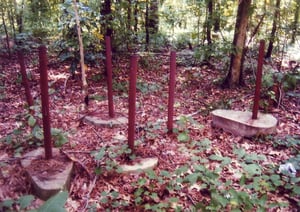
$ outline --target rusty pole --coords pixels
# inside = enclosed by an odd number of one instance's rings
[[[113,96],[112,79],[112,63],[111,46],[111,40],[109,36],[107,36],[105,37],[106,51],[106,64],[107,82],[108,98],[109,116],[110,118],[114,118],[115,114],[114,111]]]
[[[44,139],[45,157],[47,160],[52,158],[52,151],[51,132],[50,121],[49,102],[48,83],[47,62],[47,50],[45,45],[41,45],[39,48],[39,61],[40,79],[41,97],[42,107],[43,125]]]
[[[31,111],[30,107],[33,106],[33,99],[30,90],[30,88],[26,72],[25,62],[24,55],[22,51],[18,51],[17,53],[18,59],[20,66],[20,70],[22,77],[22,83],[25,89],[25,93],[27,102],[29,107],[29,111]]]
[[[172,51],[170,57],[170,69],[169,86],[169,90],[168,109],[168,118],[167,125],[168,133],[172,133],[173,129],[173,125],[174,107],[174,98],[176,79],[175,80],[176,74],[176,52],[174,51]]]
[[[128,145],[132,152],[134,151],[135,128],[135,123],[136,103],[136,82],[137,78],[138,60],[138,56],[136,55],[132,55],[130,61],[130,70],[129,93],[129,108],[128,117]]]
[[[262,76],[262,70],[264,59],[265,42],[264,40],[260,40],[259,52],[258,59],[257,69],[256,78],[256,83],[255,92],[253,109],[252,114],[252,119],[257,119],[258,111],[259,107],[260,95],[261,86]]]

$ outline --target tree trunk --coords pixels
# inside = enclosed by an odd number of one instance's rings
[[[293,32],[292,33],[291,44],[294,44],[296,39],[296,37],[298,33],[299,17],[300,8],[300,4],[299,0],[297,0],[296,3],[296,7],[294,17],[294,21],[292,27]]]
[[[26,6],[25,5],[24,6],[25,2],[26,1],[22,0],[21,5],[21,9],[19,13],[17,12],[16,18],[18,29],[18,33],[22,33],[23,31],[23,15],[24,9],[22,9]],[[15,1],[15,7],[17,7],[17,3],[16,0]]]
[[[149,29],[149,2],[150,1],[146,0],[146,5],[145,20],[145,25],[146,41],[146,50],[148,50],[149,43],[150,41],[150,37],[149,32],[150,34]]]
[[[149,18],[149,22],[150,34],[157,34],[158,32],[159,23],[158,8],[158,0],[154,0],[150,1],[149,17],[147,18]]]
[[[149,0],[146,0],[146,6],[145,19],[145,23],[146,41],[146,48],[147,50],[150,42],[150,35],[156,34],[158,31],[158,24],[159,20],[158,13],[158,0],[153,0],[149,2]]]
[[[25,94],[29,110],[30,114],[31,113],[34,111],[29,107],[33,106],[33,97],[32,97],[29,84],[26,72],[25,60],[23,51],[18,50],[17,54],[20,67],[20,70],[22,78],[22,83],[24,87],[25,91]]]
[[[73,0],[74,10],[76,22],[78,38],[80,53],[80,64],[81,68],[82,86],[82,92],[84,97],[84,101],[86,104],[87,107],[88,105],[88,99],[87,85],[85,68],[84,57],[84,50],[82,38],[81,32],[80,23],[78,12],[77,4],[76,0]]]
[[[276,0],[276,5],[274,13],[272,28],[271,34],[270,36],[269,43],[266,55],[265,54],[265,58],[270,58],[272,54],[274,42],[275,42],[276,35],[277,29],[277,25],[279,20],[280,12],[280,0]]]
[[[132,6],[131,0],[126,0],[128,1],[127,16],[127,28],[130,33],[132,31],[131,28],[132,30],[131,25],[132,25],[131,16],[132,11],[131,4]]]
[[[213,0],[208,0],[207,5],[207,10],[206,27],[206,39],[208,44],[211,44],[212,43],[211,34],[213,19]]]
[[[8,3],[10,4],[8,9],[8,11],[7,9],[10,24],[12,28],[13,36],[15,39],[16,37],[15,22],[14,16],[15,14],[13,10],[13,7],[11,2]]]
[[[102,27],[105,32],[106,37],[107,36],[110,36],[111,37],[113,33],[113,30],[111,26],[111,19],[112,21],[111,12],[112,14],[111,5],[111,0],[105,0],[104,3],[103,8],[102,6],[101,13],[103,17],[104,15],[105,21],[105,22],[103,26]]]
[[[11,57],[11,53],[10,44],[10,40],[8,32],[7,27],[4,16],[5,15],[4,8],[1,8],[1,14],[3,26],[5,33],[6,43],[9,56],[10,59]]]
[[[138,1],[135,1],[134,10],[134,31],[136,35],[137,38],[138,26]]]
[[[216,32],[220,31],[220,26],[221,18],[221,14],[220,16],[221,12],[220,13],[221,9],[220,4],[219,2],[216,2],[216,5],[214,11],[214,16],[213,14],[214,20],[214,31]]]
[[[224,87],[227,87],[232,88],[238,86],[243,85],[242,74],[242,66],[244,49],[245,45],[246,35],[248,23],[250,8],[251,4],[251,0],[240,0],[239,2],[237,16],[236,20],[234,37],[233,41],[233,45],[235,49],[235,52],[231,54],[231,58],[229,72],[223,84]]]

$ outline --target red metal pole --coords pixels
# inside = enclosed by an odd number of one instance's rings
[[[43,45],[39,47],[39,63],[40,77],[41,97],[42,107],[43,123],[44,139],[45,157],[47,160],[52,158],[52,152],[51,131],[50,122],[49,103],[48,82],[47,65],[48,61],[47,60],[47,51],[46,46]]]
[[[258,59],[257,69],[256,78],[256,83],[255,92],[253,109],[252,114],[252,119],[257,119],[258,110],[259,108],[260,95],[262,76],[262,70],[264,59],[265,42],[264,40],[260,40],[259,52]]]
[[[27,77],[25,64],[24,55],[22,51],[18,51],[17,53],[18,59],[20,66],[20,70],[22,77],[22,83],[25,89],[25,93],[27,101],[29,108],[32,106],[33,106],[33,99],[30,90],[28,79]],[[31,109],[28,110],[31,111]]]
[[[109,36],[107,36],[105,37],[106,49],[106,63],[107,81],[108,98],[109,116],[110,118],[114,118],[115,114],[114,111],[113,96],[112,79],[112,63],[111,46],[111,40]]]
[[[167,125],[168,133],[172,133],[173,129],[173,125],[174,107],[174,98],[176,79],[176,52],[174,51],[172,51],[170,57],[170,71],[169,86],[169,90],[168,109],[168,118]]]
[[[136,82],[137,78],[138,60],[138,56],[136,55],[132,55],[130,61],[130,72],[129,91],[129,99],[128,126],[128,145],[131,150],[134,151],[135,128],[135,123],[136,103]]]

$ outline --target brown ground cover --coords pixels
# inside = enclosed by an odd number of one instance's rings
[[[288,148],[275,148],[272,142],[289,136],[300,136],[299,122],[300,118],[299,99],[285,95],[279,107],[269,107],[269,113],[273,114],[278,120],[277,135],[249,139],[236,136],[211,127],[210,111],[219,108],[229,108],[237,110],[251,110],[254,91],[253,75],[250,70],[247,74],[245,87],[230,90],[220,88],[219,81],[224,75],[222,62],[215,62],[213,66],[201,65],[194,67],[178,66],[175,105],[175,126],[180,132],[172,135],[166,133],[169,57],[156,55],[153,63],[146,69],[140,65],[138,73],[136,126],[136,147],[135,156],[140,157],[158,157],[160,164],[153,170],[158,176],[162,170],[172,172],[186,164],[190,164],[194,156],[198,158],[206,159],[211,155],[219,155],[232,158],[232,163],[221,171],[221,179],[237,182],[239,178],[234,174],[242,168],[236,162],[235,148],[243,148],[249,153],[264,154],[267,160],[258,162],[263,168],[268,164],[274,164],[278,165],[292,156],[292,150]],[[73,79],[69,76],[68,68],[64,65],[57,65],[55,59],[49,59],[49,69],[51,126],[67,132],[68,141],[61,149],[77,162],[66,206],[67,211],[85,211],[94,204],[99,211],[109,208],[115,211],[140,211],[145,209],[136,203],[134,195],[138,188],[133,184],[143,178],[148,179],[144,173],[124,175],[109,172],[104,169],[109,159],[96,160],[91,153],[106,148],[108,155],[110,150],[116,152],[127,142],[117,138],[127,138],[127,125],[112,128],[92,126],[83,122],[82,117],[87,114],[95,114],[106,117],[108,112],[106,97],[106,82],[104,77],[97,79],[103,71],[103,67],[90,67],[88,71],[89,92],[91,99],[87,112],[81,109],[82,101],[80,77]],[[20,79],[18,60],[14,59],[1,59],[0,119],[0,163],[1,167],[0,176],[0,200],[15,199],[30,192],[30,185],[27,180],[25,172],[20,165],[20,157],[25,153],[37,147],[25,139],[31,130],[28,126],[24,126],[21,135],[12,136],[12,140],[8,142],[7,137],[15,130],[27,123],[24,91]],[[187,210],[198,202],[208,203],[210,199],[210,194],[208,190],[182,185],[181,189],[171,192],[166,188],[167,184],[155,185],[156,181],[149,180],[142,186],[144,190],[155,191],[157,197],[150,198],[142,194],[142,203],[156,203],[168,201],[171,197],[178,198],[177,205]],[[128,109],[128,82],[129,60],[123,59],[114,64],[114,97],[115,111],[127,117]],[[36,54],[27,59],[27,70],[31,77],[30,82],[33,96],[36,102],[40,99],[38,66]],[[292,201],[284,194],[277,192],[267,192],[269,202],[276,200],[286,202]],[[194,144],[208,140],[212,143],[203,151],[192,153],[196,148]],[[109,196],[108,201],[103,200],[103,191],[110,192],[114,191],[118,193],[117,197]],[[122,153],[116,160],[124,163],[130,161],[129,156]],[[207,167],[213,169],[219,164],[214,161],[208,161]],[[189,137],[181,143],[178,135],[184,132]],[[123,202],[127,202],[126,206],[113,206],[113,202]],[[37,207],[42,201],[36,200],[32,203],[31,208]],[[297,210],[293,201],[287,210]],[[101,168],[102,174],[96,174]],[[239,183],[233,183],[234,187]]]

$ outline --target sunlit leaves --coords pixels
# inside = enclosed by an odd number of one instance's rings
[[[36,120],[33,116],[29,116],[28,120],[28,124],[31,128],[32,127],[36,124]]]
[[[95,159],[96,160],[102,160],[106,153],[105,148],[101,148],[99,151],[95,151],[91,152],[91,154]]]
[[[20,209],[22,210],[28,207],[34,199],[35,197],[32,195],[24,195],[26,196],[21,196],[18,201],[18,202],[20,205]]]
[[[179,133],[177,139],[179,139],[177,140],[181,142],[185,142],[189,141],[189,136],[187,132],[181,132],[183,133]]]
[[[54,211],[59,212],[64,212],[66,211],[64,207],[65,204],[67,200],[68,196],[68,192],[64,191],[65,192],[60,192],[58,193],[54,196],[47,200],[38,210],[38,212],[50,212]]]
[[[68,142],[67,136],[66,133],[65,134],[62,130],[55,128],[51,128],[51,135],[53,138],[55,142],[55,146],[57,147],[61,147],[66,143]]]

